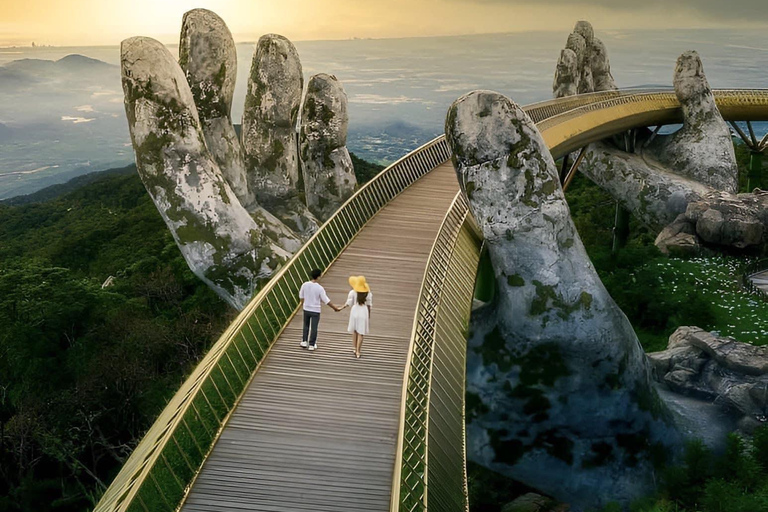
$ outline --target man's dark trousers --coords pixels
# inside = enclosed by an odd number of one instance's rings
[[[320,317],[320,313],[303,310],[303,336],[302,341],[307,342],[309,339],[309,345],[314,346],[316,345],[318,330],[318,326]],[[310,331],[310,325],[311,327],[311,334]]]

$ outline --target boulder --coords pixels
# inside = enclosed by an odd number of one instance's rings
[[[318,219],[325,221],[354,193],[357,184],[351,159],[346,144],[348,126],[347,97],[341,84],[333,75],[319,74],[310,78],[302,110],[301,131],[301,157],[307,206]]]
[[[759,347],[737,341],[731,338],[718,337],[702,329],[689,331],[688,342],[691,346],[698,348],[725,367],[735,372],[747,375],[759,376],[768,374],[768,347]]]
[[[670,338],[667,350],[647,355],[656,368],[655,378],[677,393],[709,400],[731,411],[734,420],[743,423],[742,430],[751,431],[754,423],[749,418],[765,421],[768,414],[768,347],[757,347],[725,337],[721,337],[697,327],[680,327]]]
[[[224,177],[239,200],[245,204],[249,204],[253,198],[248,188],[245,165],[242,149],[231,121],[231,109],[237,73],[237,58],[235,45],[231,33],[223,20],[214,13],[205,9],[195,9],[186,13],[183,18],[179,49],[179,63],[185,74],[193,95],[207,146]]]
[[[122,82],[125,96],[125,107],[139,175],[174,238],[191,270],[234,307],[240,309],[246,304],[259,282],[269,277],[291,254],[285,247],[298,247],[298,241],[292,233],[279,223],[272,229],[256,223],[239,201],[208,148],[192,92],[184,72],[164,45],[150,38],[136,37],[123,41],[121,49]]]
[[[459,98],[449,110],[445,128],[459,182],[485,239],[497,281],[498,292],[494,302],[473,314],[467,357],[467,391],[477,398],[467,412],[468,457],[481,465],[518,480],[579,509],[601,506],[610,501],[628,502],[653,488],[651,454],[655,449],[674,452],[680,440],[664,406],[651,385],[650,366],[627,319],[606,292],[591,263],[571,219],[553,159],[535,125],[519,106],[500,94],[488,91],[475,91]]]
[[[303,86],[303,76],[302,67],[297,50],[289,40],[277,34],[268,34],[260,38],[255,49],[248,85],[243,120],[243,143],[247,160],[249,187],[254,191],[256,201],[273,213],[295,231],[306,238],[317,229],[318,224],[301,200],[301,182],[298,153],[297,124]]]
[[[700,359],[701,351],[690,346],[680,346],[671,348],[664,351],[646,354],[653,368],[656,376],[661,376],[665,375],[682,362],[689,363],[685,366],[693,366],[691,358],[695,360]],[[702,364],[707,360],[702,358]]]
[[[663,229],[658,235],[655,241],[655,244],[663,254],[680,257],[689,257],[698,255],[701,250],[701,244],[699,238],[696,234],[695,226],[686,218],[685,214],[680,214],[674,221]]]
[[[737,195],[724,192],[712,191],[700,199],[689,204],[686,209],[685,216],[688,222],[694,225],[696,234],[705,242],[715,245],[735,247],[740,249],[762,245],[768,233],[768,226],[765,222],[768,211],[768,194],[741,194]]]
[[[547,512],[551,510],[554,505],[553,500],[535,493],[526,493],[507,504],[502,507],[501,512]]]

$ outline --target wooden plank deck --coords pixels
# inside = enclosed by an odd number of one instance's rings
[[[325,307],[321,316],[317,351],[310,352],[300,347],[302,314],[296,316],[278,340],[246,392],[201,471],[181,511],[186,512],[267,511],[389,511],[404,370],[416,303],[427,259],[442,220],[459,188],[450,162],[446,162],[418,181],[376,215],[320,280],[332,301],[339,306],[347,299],[349,275],[365,275],[371,287],[374,300],[370,334],[364,341],[361,360],[354,359],[350,334],[346,332],[349,310],[337,313]]]

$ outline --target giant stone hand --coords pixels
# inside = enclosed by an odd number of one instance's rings
[[[473,315],[467,366],[467,451],[471,460],[530,485],[574,506],[578,510],[600,507],[609,501],[628,502],[652,489],[652,454],[675,447],[679,439],[663,404],[651,386],[649,366],[630,323],[606,291],[588,257],[570,216],[553,159],[537,128],[520,107],[501,94],[477,90],[458,99],[449,110],[445,133],[454,155],[454,167],[473,214],[482,231],[494,269],[498,293],[494,303]]]
[[[231,110],[235,84],[237,59],[234,41],[225,23],[212,11],[194,9],[183,16],[178,64],[165,45],[146,37],[132,37],[121,44],[121,60],[126,112],[139,175],[192,271],[235,308],[243,308],[257,287],[273,274],[317,228],[318,223],[301,199],[297,125],[303,79],[297,52],[289,40],[272,34],[259,40],[249,82],[244,124],[244,148],[232,125]],[[352,190],[356,186],[352,172]]]
[[[622,206],[659,234],[656,243],[663,252],[695,254],[705,245],[714,248],[754,249],[768,244],[768,215],[765,194],[737,194],[738,170],[730,130],[718,110],[699,55],[694,51],[687,51],[678,58],[673,77],[674,91],[682,107],[683,127],[670,135],[653,135],[647,130],[639,130],[634,151],[630,152],[607,141],[588,145],[580,171],[611,194]],[[555,97],[569,96],[579,92],[594,92],[615,89],[605,46],[593,33],[587,22],[579,22],[569,38],[556,67],[553,89]],[[591,81],[591,88],[583,83],[586,75]]]

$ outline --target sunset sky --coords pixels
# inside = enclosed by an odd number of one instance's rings
[[[87,45],[113,45],[132,35],[148,35],[169,43],[176,42],[182,13],[199,6],[212,9],[224,18],[238,41],[251,41],[268,32],[277,32],[296,40],[398,37],[469,34],[534,30],[569,30],[576,19],[588,19],[602,30],[632,28],[762,27],[768,24],[768,10],[764,9],[764,0],[630,0],[542,0],[535,2],[528,0],[109,0],[0,0],[0,46],[16,44]]]

